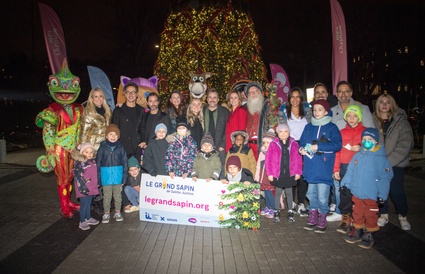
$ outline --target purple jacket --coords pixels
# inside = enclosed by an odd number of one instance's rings
[[[280,175],[282,150],[279,138],[277,136],[270,144],[266,156],[265,164],[267,176],[272,176],[278,179]],[[299,147],[298,143],[290,136],[288,148],[290,153],[290,161],[289,166],[290,172],[290,176],[294,176],[297,174],[302,175],[302,158],[298,151]]]

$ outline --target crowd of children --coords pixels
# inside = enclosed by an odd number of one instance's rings
[[[213,137],[208,132],[203,135],[199,145],[191,135],[186,118],[180,116],[176,118],[176,132],[167,136],[167,126],[161,122],[155,128],[155,136],[144,151],[143,165],[133,156],[128,159],[125,151],[119,140],[121,131],[113,124],[106,126],[105,139],[100,145],[95,158],[95,150],[92,144],[84,143],[79,146],[79,151],[72,153],[75,160],[74,177],[76,195],[81,204],[79,228],[83,230],[89,230],[91,225],[98,225],[99,221],[91,217],[90,208],[93,197],[100,194],[98,187],[102,186],[104,212],[101,223],[109,223],[111,216],[117,221],[123,221],[121,210],[121,195],[125,195],[132,204],[125,212],[139,211],[140,182],[142,172],[148,173],[152,176],[161,175],[186,178],[190,176],[195,182],[201,179],[206,181],[219,180],[223,183],[242,182],[247,185],[258,182],[264,197],[264,206],[260,214],[276,223],[280,223],[281,211],[287,208],[287,219],[289,223],[295,222],[296,206],[293,190],[301,176],[308,184],[307,196],[308,200],[308,218],[304,229],[318,233],[325,233],[329,209],[329,199],[330,189],[336,179],[340,183],[339,196],[339,207],[342,217],[337,212],[328,217],[341,219],[337,231],[346,235],[345,242],[358,244],[362,248],[369,249],[373,244],[372,232],[378,231],[378,206],[387,200],[393,172],[392,167],[386,155],[384,146],[380,143],[379,132],[373,128],[365,128],[362,123],[362,109],[356,105],[350,105],[344,112],[345,128],[339,131],[337,126],[331,122],[330,109],[327,100],[319,99],[311,103],[313,112],[311,122],[306,125],[298,142],[290,136],[291,130],[287,123],[281,123],[263,135],[261,149],[257,161],[248,143],[249,135],[243,130],[237,130],[231,133],[232,146],[228,151],[224,166],[222,164],[214,145]],[[114,202],[112,216],[111,211],[112,198]]]

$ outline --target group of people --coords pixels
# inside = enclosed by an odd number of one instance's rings
[[[288,101],[282,105],[278,114],[278,125],[275,129],[268,124],[267,114],[268,102],[264,97],[261,83],[249,82],[243,92],[232,91],[227,94],[227,106],[219,105],[219,92],[214,89],[207,90],[206,103],[193,97],[187,105],[180,91],[172,91],[165,105],[165,111],[161,111],[159,95],[152,93],[147,97],[148,111],[136,104],[138,86],[130,82],[123,86],[126,102],[111,112],[100,89],[91,90],[82,119],[79,157],[76,162],[75,183],[82,206],[80,228],[87,229],[97,221],[91,218],[87,205],[98,192],[90,184],[103,186],[103,223],[109,223],[112,196],[115,203],[114,219],[122,221],[121,208],[126,212],[137,211],[140,175],[144,171],[153,176],[160,175],[191,177],[195,182],[199,179],[220,180],[224,183],[234,182],[259,183],[265,199],[265,206],[260,214],[280,223],[281,211],[287,208],[287,220],[295,223],[295,214],[308,218],[304,228],[319,233],[325,233],[328,221],[340,221],[337,231],[346,234],[346,241],[369,249],[373,244],[372,233],[388,222],[388,196],[393,200],[402,229],[409,230],[410,226],[406,218],[408,209],[404,186],[404,169],[408,165],[410,150],[413,145],[413,133],[404,111],[399,108],[391,95],[385,94],[378,97],[373,115],[368,107],[352,99],[353,89],[350,83],[343,81],[337,84],[336,96],[329,96],[327,87],[320,82],[314,86],[314,102],[307,102],[301,89],[293,88],[288,94]],[[94,168],[85,168],[84,165],[97,166],[100,182],[93,176]],[[329,214],[332,204],[336,205],[335,212]]]

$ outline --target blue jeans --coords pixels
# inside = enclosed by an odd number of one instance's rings
[[[80,222],[84,222],[87,218],[87,220],[91,218],[91,203],[93,196],[89,195],[86,196],[78,198],[80,199]]]
[[[139,192],[132,187],[127,185],[126,187],[125,185],[124,191],[132,205],[134,206],[138,206],[139,204]]]
[[[334,183],[334,190],[333,195],[335,198],[336,210],[335,212],[339,214],[341,214],[341,212],[339,208],[340,200],[340,181],[334,179],[333,181]]]
[[[265,198],[265,206],[270,209],[275,209],[275,199],[273,195],[273,191],[271,190],[264,190]]]
[[[394,175],[390,183],[390,187],[389,196],[387,200],[380,210],[380,214],[388,214],[388,201],[390,197],[393,202],[395,207],[396,213],[401,215],[406,216],[408,212],[407,200],[404,189],[404,180],[405,168],[399,167],[393,167],[393,171]],[[381,197],[384,198],[386,197]]]
[[[313,210],[317,209],[318,210],[320,214],[327,214],[329,211],[329,205],[328,205],[330,189],[331,186],[323,183],[309,183],[308,186],[307,196],[309,200],[309,203],[308,210]]]

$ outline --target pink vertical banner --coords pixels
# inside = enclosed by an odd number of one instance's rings
[[[44,36],[48,55],[51,68],[53,74],[60,70],[64,59],[66,59],[66,49],[63,29],[62,28],[61,23],[56,13],[52,8],[45,4],[39,2],[39,8],[41,17]]]
[[[278,88],[276,93],[277,97],[281,102],[281,103],[285,103],[287,100],[287,94],[289,93],[290,89],[290,84],[289,79],[286,72],[285,71],[282,67],[276,64],[270,64],[271,73],[272,77],[272,81],[276,84]]]
[[[336,86],[338,82],[344,80],[348,81],[347,64],[346,34],[345,18],[342,10],[337,0],[330,0],[331,11],[332,31],[333,42],[332,45],[332,82],[333,94],[336,94]]]

